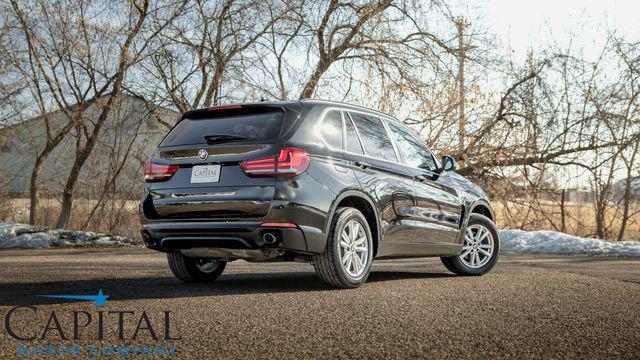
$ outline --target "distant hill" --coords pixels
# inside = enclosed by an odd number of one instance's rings
[[[160,123],[174,124],[179,115],[175,111],[152,104],[139,97],[122,94],[115,104],[101,132],[95,149],[83,168],[76,193],[80,194],[100,191],[109,175],[122,164],[122,170],[115,184],[117,190],[136,196],[141,189],[145,161],[154,147],[159,143],[168,129]],[[37,155],[42,149],[46,140],[44,115],[23,122],[3,127],[0,131],[0,182],[3,186],[3,192],[19,197],[28,196],[31,172]],[[40,178],[45,197],[47,191],[61,192],[75,156],[75,128],[49,157],[43,167]],[[61,110],[48,114],[53,131],[59,129],[67,123],[67,117]],[[98,116],[100,109],[94,103],[85,112],[85,123],[91,124]]]

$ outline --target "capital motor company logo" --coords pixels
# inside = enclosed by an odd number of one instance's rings
[[[28,357],[66,357],[64,356],[83,358],[91,357],[138,356],[152,356],[157,357],[178,355],[177,343],[182,337],[176,333],[171,311],[154,311],[135,309],[108,309],[107,301],[108,297],[100,288],[96,295],[79,294],[50,294],[37,296],[44,298],[90,301],[95,304],[89,312],[82,304],[75,310],[62,309],[44,310],[32,305],[20,305],[10,308],[4,315],[4,330],[16,343],[16,355]]]

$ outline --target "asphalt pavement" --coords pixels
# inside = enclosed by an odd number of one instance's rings
[[[173,278],[162,254],[139,248],[109,249],[0,250],[0,315],[4,324],[0,338],[0,358],[25,358],[19,351],[32,351],[30,357],[59,352],[71,359],[73,345],[77,346],[77,358],[108,356],[113,359],[112,351],[147,357],[145,351],[176,358],[382,358],[640,358],[640,260],[580,257],[503,255],[492,272],[482,277],[459,277],[449,273],[436,258],[376,261],[369,281],[361,288],[349,290],[329,290],[317,280],[310,265],[298,263],[268,263],[256,264],[239,261],[230,264],[218,282],[211,284],[184,284]],[[91,300],[51,298],[39,295],[97,295],[100,288],[107,299],[105,308]],[[19,337],[37,336],[37,340],[16,340],[7,331],[7,316],[10,330]],[[100,341],[98,319],[101,315],[103,332]],[[78,340],[74,340],[74,315],[76,319]],[[122,314],[122,329],[119,329],[118,314]]]

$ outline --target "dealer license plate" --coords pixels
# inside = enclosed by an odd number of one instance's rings
[[[199,166],[193,166],[191,174],[191,183],[215,183],[219,182],[221,167],[221,165],[203,165]]]

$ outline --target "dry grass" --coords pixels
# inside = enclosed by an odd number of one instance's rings
[[[527,230],[548,230],[561,231],[562,221],[561,211],[558,205],[551,203],[539,205],[534,209],[527,200],[522,201],[494,202],[493,204],[498,224],[501,228],[511,228]],[[584,237],[594,237],[596,233],[595,207],[591,204],[585,203],[567,203],[565,205],[565,232],[571,234]],[[621,225],[621,210],[612,206],[606,210],[605,221],[609,227],[606,238],[615,240]],[[624,240],[640,240],[640,210],[637,203],[631,211],[634,215],[629,219],[625,232]]]
[[[561,217],[559,207],[552,204],[542,205],[543,209],[534,209],[525,201],[519,202],[493,202],[497,223],[502,228],[514,228],[528,230],[561,230]],[[87,230],[131,237],[139,240],[139,225],[137,211],[138,202],[134,200],[115,200],[108,201],[104,209],[97,213],[85,229]],[[589,204],[566,203],[565,232],[575,235],[584,237],[595,236],[596,231],[594,207]],[[4,199],[0,216],[1,221],[28,223],[28,215],[29,199]],[[84,199],[75,199],[68,229],[82,229],[87,216],[96,202]],[[60,202],[55,199],[42,199],[39,214],[39,224],[52,227],[55,223],[60,207]],[[635,214],[628,223],[624,240],[640,240],[640,212],[638,208],[634,208]],[[611,223],[610,232],[607,237],[611,239],[615,238],[620,226],[620,221],[616,214],[616,209],[612,207],[608,213],[607,223]]]
[[[88,215],[95,205],[96,201],[83,199],[75,199],[67,228],[77,230],[85,230],[129,237],[139,240],[139,222],[137,212],[138,201],[132,200],[126,200],[104,201],[104,207],[99,209],[87,226],[83,228]],[[60,200],[43,197],[40,202],[38,213],[38,224],[50,227],[55,225],[60,208]],[[12,199],[8,204],[12,211],[2,217],[1,221],[27,223],[29,218],[29,199]]]

